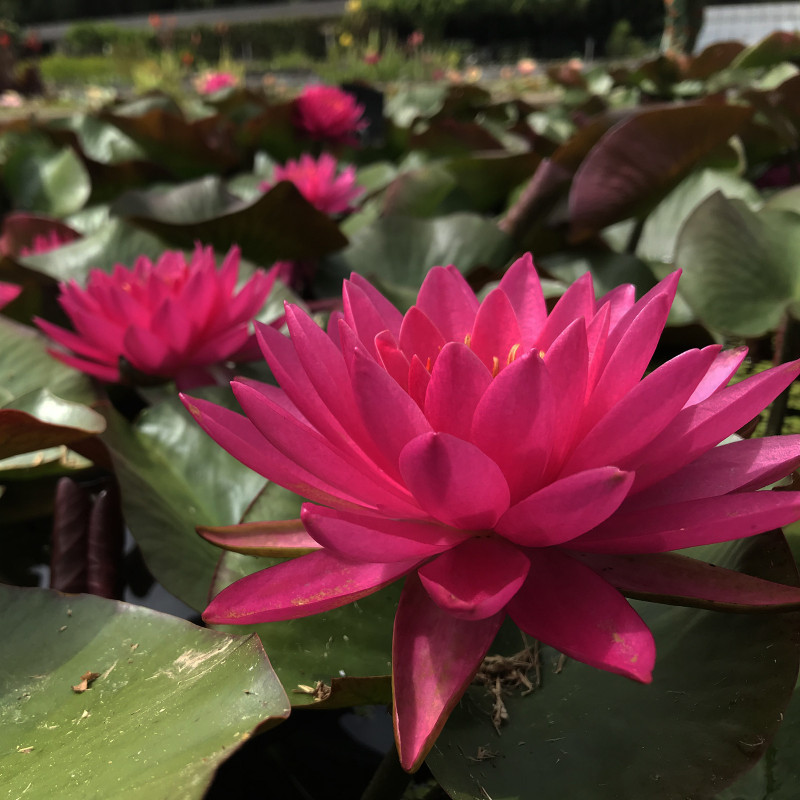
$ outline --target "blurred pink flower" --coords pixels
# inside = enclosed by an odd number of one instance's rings
[[[197,91],[202,94],[210,94],[224,89],[238,85],[238,80],[236,76],[231,73],[225,72],[208,72],[198,78],[196,85]]]
[[[365,108],[350,94],[334,86],[313,85],[306,87],[294,102],[296,125],[311,138],[332,143],[353,144],[357,143],[356,134],[366,127],[366,122],[362,120]]]
[[[50,350],[54,358],[105,381],[121,381],[120,359],[125,359],[133,368],[146,375],[175,380],[181,388],[215,382],[212,368],[226,361],[249,360],[257,353],[251,331],[251,322],[263,305],[272,287],[274,274],[258,270],[237,293],[240,252],[235,246],[230,250],[221,267],[217,268],[212,247],[202,248],[198,243],[190,261],[179,251],[166,251],[155,263],[141,255],[132,269],[117,264],[111,273],[93,269],[84,290],[74,280],[61,285],[60,303],[75,327],[75,333],[41,319],[36,320],[37,326],[65,350]]]
[[[363,194],[364,189],[356,184],[355,168],[349,165],[337,175],[338,163],[334,157],[324,152],[317,160],[307,154],[302,155],[299,160],[288,160],[285,166],[275,166],[272,181],[263,181],[260,186],[261,190],[266,192],[280,181],[288,181],[294,184],[307,201],[325,214],[340,214],[351,210],[355,201]]]
[[[22,287],[5,282],[0,282],[0,308],[2,308],[14,300],[22,291]]]
[[[376,51],[368,51],[363,57],[364,62],[370,65],[374,65],[380,62],[381,58],[381,54]]]
[[[425,38],[423,32],[419,30],[416,30],[410,34],[407,40],[407,44],[411,49],[415,49],[419,47],[423,44]]]
[[[24,257],[51,251],[58,248],[72,240],[71,238],[62,238],[57,230],[53,229],[44,234],[36,234],[34,237],[30,246],[22,247],[19,252],[19,255]]]
[[[417,769],[479,667],[507,615],[528,635],[594,667],[649,683],[655,659],[654,637],[621,592],[679,603],[695,598],[728,605],[797,607],[800,590],[760,580],[667,551],[747,537],[796,520],[800,515],[800,493],[759,491],[800,465],[800,435],[722,442],[775,398],[800,372],[800,362],[787,363],[727,387],[746,352],[713,346],[686,351],[645,375],[668,315],[679,277],[675,272],[636,302],[633,286],[621,286],[596,300],[590,274],[575,281],[549,314],[530,255],[519,259],[481,303],[455,267],[434,267],[427,275],[414,306],[404,315],[358,274],[344,284],[343,313],[334,314],[326,333],[297,307],[287,306],[288,339],[273,328],[257,327],[263,353],[282,389],[244,379],[231,384],[247,417],[198,399],[183,398],[200,425],[231,454],[264,476],[309,499],[291,535],[293,546],[315,550],[237,581],[215,597],[203,616],[210,623],[263,623],[321,613],[366,596],[406,576],[395,620],[392,661],[395,729],[402,766]],[[285,539],[286,522],[264,524],[252,544],[279,546]]]

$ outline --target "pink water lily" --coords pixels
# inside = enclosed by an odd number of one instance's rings
[[[237,76],[229,72],[221,71],[209,71],[198,77],[196,81],[196,87],[198,92],[202,94],[210,94],[229,88],[236,86],[239,82]]]
[[[22,291],[22,287],[17,285],[4,282],[0,282],[0,309],[14,300]]]
[[[349,166],[339,171],[338,161],[331,154],[324,153],[316,160],[309,154],[302,155],[299,160],[288,160],[284,166],[277,165],[274,170],[272,180],[263,182],[260,186],[262,191],[267,191],[280,181],[288,181],[294,184],[307,201],[325,214],[341,214],[351,210],[355,202],[365,190],[356,184],[355,167]]]
[[[751,536],[800,518],[800,492],[758,491],[800,465],[800,435],[721,442],[755,416],[800,373],[800,362],[785,364],[728,387],[746,352],[713,346],[684,352],[645,375],[673,301],[679,275],[671,275],[637,301],[632,286],[622,286],[597,300],[588,274],[574,283],[548,313],[530,255],[519,259],[481,303],[454,266],[431,269],[412,308],[404,315],[358,274],[344,284],[343,313],[333,315],[326,333],[297,307],[287,306],[288,338],[271,328],[259,328],[261,348],[281,388],[244,379],[231,384],[246,417],[198,399],[183,399],[201,426],[231,454],[266,477],[305,497],[301,525],[266,523],[223,533],[230,547],[248,552],[305,554],[244,578],[216,595],[203,616],[211,623],[264,623],[329,611],[406,577],[394,625],[392,662],[395,730],[402,766],[416,770],[476,672],[506,616],[524,632],[587,664],[648,683],[656,660],[653,636],[622,592],[727,607],[797,607],[800,591],[729,571],[668,551]]]
[[[38,318],[36,324],[62,348],[49,351],[56,359],[105,381],[121,381],[120,360],[124,359],[136,370],[145,375],[174,380],[183,388],[215,382],[214,370],[224,361],[250,360],[259,354],[253,339],[252,320],[262,307],[274,283],[274,274],[259,270],[237,291],[240,256],[238,248],[232,248],[218,270],[212,248],[197,246],[189,262],[181,251],[166,251],[155,263],[141,255],[132,268],[116,265],[111,273],[93,270],[84,289],[74,280],[61,285],[60,303],[74,325],[74,332]]]
[[[365,109],[351,94],[333,86],[313,85],[306,87],[294,101],[295,125],[310,138],[334,144],[356,144],[357,134],[366,127],[366,122],[362,119]]]

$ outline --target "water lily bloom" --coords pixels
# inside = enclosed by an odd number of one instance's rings
[[[275,166],[272,181],[265,181],[260,185],[261,191],[267,191],[280,181],[288,181],[294,184],[307,201],[326,214],[340,214],[351,210],[355,201],[363,194],[364,189],[356,184],[355,168],[351,166],[345,167],[337,176],[338,161],[328,153],[322,153],[317,161],[309,154],[302,155],[299,160],[288,160],[284,166]]]
[[[201,426],[232,455],[263,475],[306,498],[299,523],[264,523],[247,533],[254,552],[282,551],[302,555],[237,581],[215,597],[203,616],[210,623],[263,623],[321,613],[356,600],[405,576],[394,626],[392,665],[395,733],[403,767],[416,769],[474,676],[507,615],[523,632],[591,666],[649,683],[656,656],[652,634],[622,594],[733,607],[797,607],[800,590],[736,573],[669,551],[746,537],[800,518],[800,493],[759,491],[800,465],[800,435],[722,442],[752,418],[800,374],[800,362],[788,363],[728,386],[746,352],[711,346],[682,353],[645,375],[673,301],[679,274],[671,275],[637,301],[632,286],[621,286],[597,300],[589,274],[574,282],[549,313],[530,257],[520,258],[481,303],[455,267],[434,267],[424,280],[415,305],[404,315],[358,274],[344,284],[343,312],[334,315],[326,333],[297,307],[287,306],[288,339],[274,329],[259,327],[260,345],[280,388],[244,379],[231,384],[246,416],[195,398],[183,399]]]
[[[45,233],[34,235],[31,245],[22,247],[19,252],[20,256],[25,257],[52,251],[71,241],[73,237],[63,236],[55,228]]]
[[[353,144],[357,142],[356,134],[366,127],[366,122],[362,120],[365,108],[356,101],[354,96],[336,87],[320,85],[313,85],[305,88],[294,101],[295,123],[303,132],[312,138],[335,144]]]
[[[258,270],[237,293],[240,252],[236,246],[231,249],[218,270],[212,247],[203,248],[198,244],[189,262],[181,251],[167,251],[154,263],[145,256],[139,257],[132,268],[117,264],[111,273],[91,270],[85,289],[74,280],[61,284],[60,303],[74,325],[74,333],[42,319],[36,320],[38,327],[63,348],[49,351],[56,359],[105,381],[121,381],[120,360],[124,359],[133,369],[149,376],[175,380],[182,388],[215,382],[214,369],[223,362],[251,359],[257,354],[250,323],[262,307],[274,281],[274,274]]]
[[[212,71],[203,74],[197,79],[196,84],[197,91],[202,94],[210,94],[228,88],[236,86],[239,83],[237,77],[231,73],[222,71],[220,72]]]
[[[14,300],[22,291],[22,287],[5,282],[0,282],[0,308],[2,308]]]

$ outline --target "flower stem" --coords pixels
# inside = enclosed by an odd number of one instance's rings
[[[361,800],[399,800],[403,795],[412,778],[410,774],[404,771],[400,764],[396,746],[394,742],[385,756],[362,795]]]
[[[787,314],[782,328],[779,332],[775,365],[785,363],[800,356],[800,323],[791,314]],[[766,435],[777,435],[781,433],[787,409],[791,384],[776,398],[771,407],[767,423]]]

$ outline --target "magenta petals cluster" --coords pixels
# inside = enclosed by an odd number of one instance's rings
[[[366,122],[362,119],[365,109],[351,94],[333,86],[319,85],[311,85],[306,87],[294,101],[294,120],[297,127],[310,138],[331,144],[356,144],[358,133],[366,127]]]
[[[280,181],[288,181],[294,184],[307,201],[323,213],[334,215],[345,213],[353,209],[354,204],[365,190],[357,184],[354,166],[349,166],[339,171],[339,165],[335,157],[327,153],[322,153],[317,160],[307,153],[296,160],[289,159],[283,167],[279,165],[274,168],[272,181],[263,181],[260,187],[262,191],[267,191]]]
[[[800,518],[800,492],[760,491],[800,465],[800,435],[744,440],[730,436],[760,412],[800,373],[800,362],[788,363],[728,386],[746,352],[712,346],[683,352],[645,375],[669,313],[679,276],[673,273],[637,301],[633,286],[622,286],[597,299],[588,274],[574,283],[548,313],[532,259],[521,257],[481,302],[455,267],[435,267],[428,273],[414,306],[403,314],[358,274],[344,284],[342,313],[333,314],[326,331],[294,305],[285,308],[289,335],[258,325],[259,344],[280,387],[242,379],[231,384],[245,415],[187,396],[184,401],[201,426],[232,455],[264,476],[307,498],[297,533],[312,551],[242,579],[216,595],[203,616],[211,623],[264,623],[329,611],[405,578],[394,625],[392,660],[395,734],[403,767],[417,769],[486,655],[507,616],[525,633],[588,665],[649,683],[656,657],[652,633],[622,593],[756,605],[798,598],[797,590],[737,574],[670,551],[751,536]]]
[[[226,361],[250,358],[254,355],[252,321],[264,304],[274,282],[274,274],[259,270],[237,291],[240,251],[233,246],[218,269],[213,249],[198,244],[189,260],[181,251],[166,251],[155,263],[145,256],[139,257],[132,268],[117,264],[110,273],[95,269],[90,274],[85,288],[74,281],[62,284],[59,302],[75,327],[72,332],[45,320],[37,319],[37,326],[59,346],[50,351],[55,358],[104,381],[117,382],[121,381],[120,359],[124,359],[136,370],[149,376],[174,380],[183,388],[215,382],[211,369]]]
[[[22,287],[17,285],[5,282],[0,282],[0,308],[2,308],[14,300],[22,292]]]
[[[199,77],[196,84],[197,91],[202,94],[210,94],[238,85],[238,79],[234,74],[223,71],[210,71]]]

